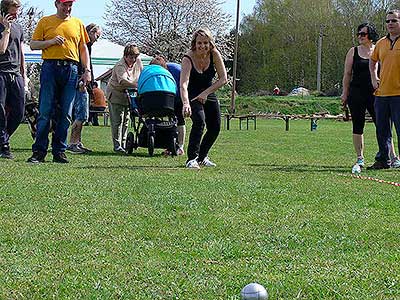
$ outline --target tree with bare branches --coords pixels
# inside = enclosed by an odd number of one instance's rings
[[[171,60],[179,61],[190,46],[190,42],[192,34],[195,30],[201,27],[208,27],[214,35],[216,40],[217,45],[225,59],[231,58],[233,53],[232,35],[228,33],[228,29],[231,24],[231,16],[223,12],[221,6],[221,2],[216,0],[205,0],[201,1],[193,0],[145,0],[141,1],[121,0],[112,0],[107,6],[105,17],[106,23],[104,31],[104,36],[110,40],[119,44],[124,45],[129,42],[134,42],[140,47],[142,52],[151,55],[157,51],[161,51]]]
[[[18,23],[20,23],[23,28],[24,34],[24,39],[26,43],[29,43],[33,34],[33,32],[39,20],[43,15],[43,11],[42,11],[35,7],[28,7],[26,4],[22,6],[21,12],[18,18]]]

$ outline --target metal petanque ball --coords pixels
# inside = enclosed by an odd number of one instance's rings
[[[242,300],[267,300],[268,298],[268,294],[265,288],[261,285],[257,283],[251,283],[247,285],[242,289],[241,294]]]

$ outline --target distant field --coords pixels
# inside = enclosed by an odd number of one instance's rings
[[[342,113],[341,108],[341,100],[337,97],[318,97],[310,96],[306,97],[272,96],[240,96],[236,98],[236,108],[239,113],[275,113],[279,112],[285,114],[302,114],[325,113],[329,113],[335,115]],[[230,99],[226,98],[221,98],[222,103],[228,106],[230,105]]]
[[[67,165],[52,164],[30,165],[24,162],[30,155],[31,140],[24,124],[13,139],[16,161],[0,161],[0,299],[128,299],[239,300],[240,289],[248,283],[256,281],[265,286],[273,299],[400,299],[400,189],[390,185],[348,177],[354,158],[351,139],[351,123],[319,120],[317,132],[309,132],[309,121],[292,121],[290,132],[284,132],[284,122],[277,120],[260,120],[256,131],[239,131],[233,122],[233,130],[222,132],[210,156],[218,164],[217,168],[194,171],[183,168],[186,157],[171,158],[158,155],[149,159],[146,149],[141,149],[133,156],[122,157],[111,153],[110,127],[84,127],[84,142],[96,151],[88,156],[69,156],[71,163]],[[366,124],[366,164],[372,163],[376,148],[373,125]],[[400,172],[396,169],[363,173],[382,179],[400,182]]]

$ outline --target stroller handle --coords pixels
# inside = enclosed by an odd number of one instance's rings
[[[129,106],[133,112],[134,111],[137,115],[138,113],[137,96],[137,89],[133,88],[128,88],[130,89],[125,89],[125,93],[129,103]]]

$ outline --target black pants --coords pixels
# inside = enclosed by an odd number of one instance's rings
[[[363,134],[365,123],[365,116],[367,110],[372,118],[375,124],[376,121],[374,105],[375,99],[373,92],[365,88],[351,87],[349,96],[348,100],[348,104],[352,118],[353,130],[353,134]]]
[[[213,101],[207,100],[204,105],[195,100],[190,103],[192,112],[191,118],[193,123],[189,138],[188,153],[188,160],[195,159],[198,155],[198,160],[201,161],[207,156],[210,149],[216,140],[219,134],[221,122],[220,109],[218,101]],[[206,127],[207,130],[203,137],[204,127]]]
[[[24,81],[21,75],[19,75],[8,73],[0,73],[0,146],[4,145],[8,146],[10,137],[16,130],[23,119],[24,113]]]

